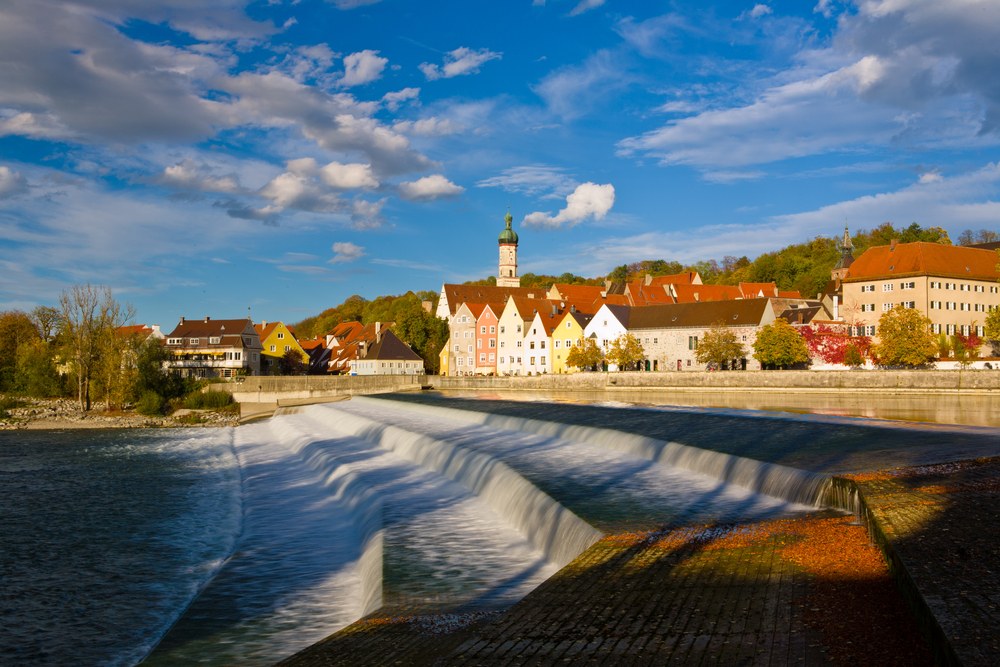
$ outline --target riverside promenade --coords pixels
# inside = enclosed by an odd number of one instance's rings
[[[879,450],[878,443],[853,443],[848,432],[839,434],[840,451],[834,457],[809,433],[809,420],[786,422],[774,438],[741,435],[724,415],[703,423],[703,437],[738,452],[751,440],[767,459],[811,469],[838,471],[841,495],[856,498],[857,516],[825,509],[803,517],[746,524],[674,527],[661,532],[608,535],[508,611],[416,615],[405,609],[383,609],[286,661],[289,665],[700,664],[733,665],[838,664],[943,664],[1000,665],[1000,527],[996,510],[1000,496],[1000,459],[984,455],[999,445],[981,433],[913,431],[912,447],[892,453]],[[482,410],[569,422],[607,422],[601,410],[505,401],[468,401]],[[683,415],[630,410],[627,430],[666,438],[689,429]]]

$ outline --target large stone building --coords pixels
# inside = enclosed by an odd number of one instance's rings
[[[997,253],[992,250],[925,242],[895,243],[869,248],[849,265],[842,280],[843,302],[838,314],[844,322],[854,327],[854,332],[877,337],[877,324],[883,313],[896,307],[918,309],[930,318],[933,333],[950,335],[975,333],[982,337],[985,318],[989,312],[1000,305],[1000,291]]]

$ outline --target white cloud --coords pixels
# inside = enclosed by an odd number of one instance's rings
[[[456,196],[464,192],[464,188],[453,183],[439,173],[424,177],[412,182],[402,182],[399,187],[400,193],[405,199],[414,200],[431,200],[446,197]]]
[[[27,192],[28,187],[26,178],[20,173],[6,166],[0,165],[0,199],[12,197]]]
[[[544,100],[551,111],[564,118],[575,118],[587,113],[594,104],[613,95],[616,91],[629,84],[630,77],[616,54],[607,50],[601,50],[589,57],[582,65],[562,68],[545,77],[540,83],[533,87],[534,92]]]
[[[559,167],[539,165],[529,165],[505,169],[500,175],[491,177],[477,182],[478,187],[499,187],[509,192],[513,192],[533,197],[545,196],[550,197],[564,197],[575,189],[575,181],[565,174],[565,170]]]
[[[606,0],[581,0],[570,13],[570,16],[576,16],[604,5]]]
[[[749,12],[750,17],[756,19],[772,14],[773,12],[772,8],[767,5],[763,4],[756,4]]]
[[[925,184],[936,183],[942,181],[943,177],[940,172],[936,171],[929,171],[920,175],[918,183]]]
[[[373,229],[381,226],[384,222],[382,214],[382,210],[388,199],[384,198],[374,201],[370,201],[358,198],[352,201],[350,215],[352,226],[356,229]]]
[[[331,2],[340,10],[348,10],[364,6],[376,4],[382,0],[328,0]]]
[[[380,78],[385,67],[388,63],[388,59],[378,56],[379,51],[369,50],[364,50],[344,56],[345,72],[339,83],[343,86],[349,87],[368,83]]]
[[[215,192],[235,194],[243,191],[236,177],[232,175],[216,176],[212,174],[210,169],[191,160],[185,160],[165,168],[159,180],[163,184],[179,189],[206,192]]]
[[[356,261],[365,255],[364,248],[351,242],[336,242],[332,244],[333,257],[329,263],[340,263]]]
[[[379,182],[374,176],[370,165],[358,163],[344,164],[337,162],[331,162],[320,169],[320,174],[322,181],[332,188],[339,190],[372,189],[379,187]]]
[[[1000,144],[1000,87],[995,86],[995,46],[1000,40],[1000,4],[992,0],[968,0],[959,4],[928,0],[864,0],[857,3],[856,11],[841,13],[832,37],[824,46],[802,38],[787,70],[775,74],[771,68],[744,76],[745,88],[716,101],[707,109],[619,143],[622,154],[651,156],[667,164],[685,164],[704,169],[760,164],[810,155],[900,147],[921,149],[991,147]],[[832,18],[835,3],[821,0],[813,11]],[[623,21],[624,34],[636,33],[636,26]],[[758,4],[752,12],[762,16],[767,5]]]
[[[429,63],[421,63],[418,67],[428,80],[433,80],[477,73],[482,65],[491,60],[500,59],[503,54],[484,48],[476,50],[465,47],[460,47],[445,54],[444,63],[440,66]]]
[[[534,212],[526,216],[523,221],[524,226],[534,226],[556,228],[566,225],[572,227],[589,218],[602,219],[614,205],[615,191],[612,184],[599,185],[591,182],[580,184],[566,199],[566,207],[561,210],[554,216],[547,213]]]
[[[395,112],[406,102],[412,101],[419,102],[420,88],[412,87],[408,87],[398,91],[390,92],[385,94],[382,99],[388,110]]]
[[[458,133],[462,128],[454,120],[446,118],[431,117],[413,121],[399,121],[393,125],[393,129],[401,133],[405,133],[417,136],[445,136]]]

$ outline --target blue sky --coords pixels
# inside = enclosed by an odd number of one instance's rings
[[[609,0],[505,0],[501,2],[369,0],[8,0],[0,5],[0,310],[56,304],[61,291],[76,283],[108,284],[119,299],[135,305],[138,321],[171,327],[180,316],[241,317],[250,309],[255,320],[298,321],[357,293],[369,298],[488,276],[496,272],[496,237],[509,207],[520,238],[520,271],[600,276],[621,263],[658,258],[688,261],[763,253],[796,242],[883,223],[937,225],[957,236],[963,229],[997,229],[1000,218],[1000,4],[994,0],[788,0],[769,2],[669,2]]]

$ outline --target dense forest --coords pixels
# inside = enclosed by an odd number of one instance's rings
[[[814,298],[829,283],[831,271],[839,259],[841,238],[817,237],[809,241],[764,254],[754,259],[730,256],[687,264],[665,259],[643,260],[617,267],[606,276],[587,278],[568,272],[558,275],[526,273],[521,276],[521,285],[527,287],[548,287],[555,283],[601,285],[605,280],[630,281],[648,274],[656,276],[696,270],[705,283],[735,285],[741,282],[775,282],[781,290],[798,290],[805,298]],[[395,323],[395,331],[424,358],[428,369],[437,368],[437,353],[447,338],[448,332],[433,315],[439,295],[436,291],[411,292],[397,296],[382,296],[370,301],[358,295],[351,296],[341,304],[295,325],[297,335],[305,337],[324,335],[340,322],[359,321],[366,324],[378,321]],[[941,227],[921,227],[917,222],[900,229],[887,222],[871,230],[858,230],[851,236],[855,258],[871,246],[886,245],[895,239],[903,243],[919,241],[948,244],[953,242]],[[1000,233],[989,230],[965,230],[958,238],[959,244],[968,245],[1000,241]],[[497,278],[491,276],[468,284],[494,285]],[[431,302],[430,314],[422,306],[422,302]]]

